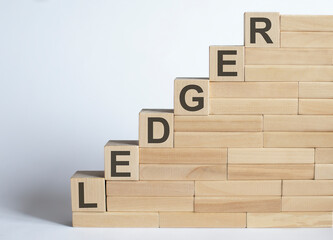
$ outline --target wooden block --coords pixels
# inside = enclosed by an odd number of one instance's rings
[[[285,147],[333,147],[333,132],[264,132],[264,147],[272,147],[276,148]]]
[[[105,186],[104,171],[77,171],[71,178],[71,193],[72,211],[89,212],[106,212],[105,197]]]
[[[333,196],[333,180],[284,180],[282,190],[283,188],[283,196]]]
[[[314,164],[257,164],[253,165],[245,164],[228,164],[228,180],[267,180],[290,179],[314,179]]]
[[[107,196],[107,211],[111,212],[114,211],[144,211],[142,212],[149,211],[179,211],[193,211],[193,207],[194,197],[111,197]]]
[[[326,31],[328,32],[333,31],[333,16],[331,15],[281,15],[281,31],[307,32],[305,31],[314,32]]]
[[[300,82],[299,85],[299,97],[302,98],[312,98],[322,99],[329,98],[333,98],[333,82]]]
[[[184,165],[178,164],[140,164],[140,179],[143,180],[226,180],[226,165],[194,165],[188,164]]]
[[[146,163],[159,164],[227,164],[227,148],[140,148],[140,163],[142,164]]]
[[[333,181],[333,164],[316,164],[315,167],[315,179],[332,179]]]
[[[333,49],[304,48],[246,48],[245,51],[246,58],[245,59],[245,64],[248,65],[332,65],[333,55]]]
[[[328,228],[332,227],[332,212],[281,212],[279,213],[247,213],[247,227],[250,228]]]
[[[249,12],[244,13],[244,21],[245,47],[280,47],[280,14],[275,12],[264,12],[259,13]]]
[[[228,163],[231,164],[299,164],[314,163],[314,148],[228,148]]]
[[[245,196],[243,197],[195,197],[195,212],[254,212],[281,212],[281,197],[271,196]]]
[[[300,48],[332,48],[333,46],[333,32],[281,32],[281,47]]]
[[[210,98],[298,98],[298,83],[294,82],[210,82]]]
[[[326,132],[333,131],[333,116],[323,115],[264,115],[264,131],[297,132],[322,132],[320,131]]]
[[[267,99],[253,98],[249,99],[235,98],[210,98],[210,114],[214,115],[225,114],[298,114],[298,99]]]
[[[155,228],[159,227],[159,213],[127,212],[113,212],[95,213],[77,212],[73,212],[73,227],[105,227],[124,228],[122,227],[131,228],[148,227]]]
[[[209,46],[209,75],[210,81],[244,81],[244,46]]]
[[[134,182],[128,181],[129,182],[124,181],[120,182],[108,181],[106,183],[106,196],[128,196],[133,197],[137,196],[158,197],[171,196],[169,197],[184,196],[194,196],[194,181],[138,181]]]
[[[333,148],[316,148],[315,153],[315,163],[318,164],[333,164]]]
[[[246,228],[246,213],[200,213],[178,212],[160,212],[160,227],[163,228],[223,228]]]
[[[272,82],[326,82],[333,81],[333,66],[317,65],[245,65],[245,81],[254,81],[261,82],[259,81]],[[277,64],[283,64],[282,60]],[[327,58],[327,65],[328,63],[329,60]],[[266,64],[264,61],[262,64]],[[316,92],[315,88],[313,92]],[[299,94],[301,95],[301,91]]]
[[[175,147],[263,147],[263,133],[257,132],[174,132],[175,138]]]
[[[176,116],[174,120],[174,128],[175,132],[244,132],[242,131],[249,132],[255,131],[254,132],[262,131],[263,121],[263,117],[260,115],[210,115],[208,116]]]
[[[123,141],[125,140],[113,141],[111,140],[105,145],[104,150],[105,174],[105,180],[139,180],[139,152],[138,141]]]
[[[292,211],[296,211],[303,212],[301,211],[310,212],[323,211],[321,212],[329,211],[333,211],[333,196],[294,196],[290,197],[282,197],[282,211],[286,211],[287,212]]]
[[[281,196],[281,180],[264,181],[259,181],[195,181],[195,195],[198,196],[257,196]]]
[[[139,147],[173,147],[173,119],[174,117],[173,110],[169,109],[142,109],[139,115]]]
[[[188,116],[199,115],[208,115],[209,111],[209,103],[208,99],[209,95],[209,79],[197,78],[199,79],[191,78],[176,78],[174,82],[174,114],[179,116],[190,115]]]
[[[329,114],[333,115],[333,99],[300,99],[299,102],[299,114],[323,114],[321,115]]]

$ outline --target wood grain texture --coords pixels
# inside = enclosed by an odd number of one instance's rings
[[[264,131],[291,132],[329,132],[333,131],[333,116],[323,115],[264,115]]]
[[[211,115],[207,116],[175,116],[174,123],[174,128],[175,132],[253,132],[262,131],[263,121],[263,117],[260,115]]]
[[[328,99],[332,99],[333,97],[333,82],[300,82],[299,85],[299,97],[302,98]]]
[[[196,196],[281,196],[281,180],[264,181],[259,181],[195,181],[195,192]]]
[[[247,213],[247,227],[250,228],[328,228],[332,227],[332,212],[281,212],[279,213]]]
[[[318,164],[333,164],[333,148],[316,148],[315,153],[315,163]]]
[[[304,48],[246,48],[245,51],[246,58],[245,59],[245,64],[248,65],[332,65],[333,49]]]
[[[106,181],[106,196],[147,196],[151,197],[154,196],[158,197],[167,196],[173,197],[178,196],[194,196],[194,181],[135,181],[137,182],[127,181],[118,182],[112,181]]]
[[[257,164],[253,165],[245,164],[228,164],[228,180],[267,180],[290,179],[314,179],[314,164]]]
[[[194,165],[186,164],[188,165],[174,164],[140,164],[140,180],[226,180],[226,165]]]
[[[244,81],[244,46],[209,46],[209,78],[210,82],[215,81]],[[222,71],[225,72],[232,72],[237,74],[231,76],[222,76],[218,71],[218,65],[219,63],[223,66]],[[236,54],[231,54],[227,55],[227,54],[220,56],[221,57],[219,60],[219,54],[217,54],[221,51],[231,51]],[[222,61],[234,61],[233,64],[227,65],[229,64],[222,64]]]
[[[263,147],[263,133],[257,132],[174,132],[175,137],[174,141],[175,147],[219,147],[223,148],[228,147]]]
[[[139,114],[139,147],[173,147],[173,122],[174,116],[173,109],[142,109]],[[167,138],[164,142],[148,142],[148,118],[160,118],[164,119],[167,123],[169,128],[169,132]],[[155,139],[159,139],[163,137],[166,130],[164,126],[161,122],[154,122],[152,129],[152,137]]]
[[[193,116],[194,115],[208,115],[209,111],[208,99],[209,95],[209,78],[176,78],[174,82],[174,115],[182,116],[187,115]],[[187,90],[184,99],[187,106],[194,107],[199,105],[199,101],[202,101],[202,108],[198,110],[194,111],[190,111],[185,109],[182,105],[180,101],[181,92],[190,85],[194,85],[200,88],[201,92],[193,89]],[[199,98],[201,100],[196,100]]]
[[[199,213],[177,212],[160,212],[160,227],[163,228],[180,228],[178,227],[187,228],[242,228],[246,227],[246,213]]]
[[[309,212],[324,211],[322,212],[329,211],[333,211],[333,196],[300,196],[284,197],[283,195],[282,200],[282,211],[298,211],[303,212],[301,211]]]
[[[264,132],[264,147],[282,148],[285,147],[323,147],[333,147],[333,132]]]
[[[333,196],[333,180],[285,180],[284,179],[282,188],[283,190],[283,196]]]
[[[298,48],[332,48],[333,46],[333,32],[281,32],[281,47]]]
[[[125,228],[131,228],[146,227],[155,228],[159,227],[159,214],[151,212],[150,213],[146,212],[147,213],[141,212],[113,212],[95,213],[77,212],[73,212],[72,217],[72,223],[73,227],[92,227]]]
[[[274,99],[270,98],[268,99],[252,98],[245,99],[239,98],[210,98],[210,114],[214,115],[225,114],[298,114],[298,99]]]
[[[228,163],[231,164],[291,164],[304,163],[302,164],[310,163],[314,163],[314,149],[308,148],[228,148]]]
[[[158,164],[225,164],[227,161],[227,148],[140,148],[140,163],[143,164],[147,163]]]
[[[316,164],[315,167],[315,179],[329,179],[333,180],[333,164]]]
[[[210,93],[209,97],[212,98],[298,98],[298,83],[294,82],[210,82]]]
[[[276,48],[280,47],[280,14],[276,12],[245,12],[244,17],[244,45],[248,48],[253,47],[257,47]],[[270,27],[268,31],[266,31],[266,33],[270,39],[272,41],[268,43],[260,33],[255,33],[255,38],[253,43],[251,40],[251,31],[250,22],[252,18],[265,18],[269,20],[270,22]],[[255,23],[257,29],[258,28],[265,28],[267,24],[259,21]]]
[[[281,212],[281,197],[269,196],[247,196],[245,197],[195,197],[195,212]]]
[[[245,65],[245,81],[272,82],[328,82],[333,81],[333,66],[327,65],[263,65],[266,63],[262,63],[262,65]],[[283,64],[282,60],[278,63]],[[328,61],[327,59],[327,64],[329,64]]]
[[[104,171],[77,171],[71,178],[71,199],[72,211],[89,212],[106,212],[105,195],[105,186]],[[80,192],[81,194],[81,200],[85,205],[80,204]],[[83,184],[83,189],[80,189],[80,184]]]
[[[325,32],[329,32],[333,31],[333,16],[331,15],[281,15],[281,31],[306,32],[306,31],[313,32],[318,32],[322,31]]]
[[[322,115],[329,114],[333,115],[333,99],[300,99],[299,102],[299,114],[317,114]]]
[[[111,212],[116,211],[116,212],[123,211],[141,211],[145,212],[146,211],[150,212],[161,211],[193,211],[193,205],[194,197],[111,197],[107,196],[107,211]]]

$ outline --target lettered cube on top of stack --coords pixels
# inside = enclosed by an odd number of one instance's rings
[[[104,147],[105,172],[77,172],[71,179],[72,196],[73,226],[90,227],[303,227],[332,227],[333,191],[333,16],[323,16],[281,15],[277,13],[244,13],[244,46],[209,46],[209,78],[176,78],[174,82],[174,109],[143,109],[139,115],[139,141],[109,141]]]

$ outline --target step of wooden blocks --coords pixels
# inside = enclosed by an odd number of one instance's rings
[[[105,172],[77,172],[71,179],[73,226],[84,227],[151,227],[174,228],[266,228],[333,227],[333,16],[283,15],[276,13],[244,13],[244,46],[209,46],[209,78],[176,78],[174,82],[174,109],[143,109],[139,115],[139,141],[109,141],[104,148]]]
[[[104,171],[77,171],[71,178],[71,190],[72,212],[106,212],[105,195],[105,186]]]

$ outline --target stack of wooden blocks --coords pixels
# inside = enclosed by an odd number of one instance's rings
[[[210,46],[210,60],[209,79],[177,78],[174,83],[174,110],[144,109],[139,113],[139,141],[109,141],[105,146],[105,171],[97,172],[78,171],[71,179],[73,226],[86,227],[224,227],[229,228],[260,227],[332,227],[333,191],[333,16],[298,16],[275,13],[245,13],[245,46]]]

